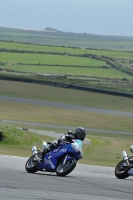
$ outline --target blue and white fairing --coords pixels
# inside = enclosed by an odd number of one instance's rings
[[[73,143],[65,144],[65,145],[61,143],[58,148],[53,150],[46,154],[46,156],[44,158],[44,163],[41,163],[41,161],[38,165],[38,169],[42,168],[47,170],[56,171],[57,164],[59,159],[62,158],[64,159],[66,155],[66,161],[71,159],[74,158],[77,160],[81,159],[83,157],[82,148],[82,141],[80,140],[75,140],[74,138]]]

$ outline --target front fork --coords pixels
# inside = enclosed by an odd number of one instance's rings
[[[65,165],[68,155],[66,155],[62,164]]]
[[[67,154],[64,159],[62,165],[65,165],[66,163],[66,161],[70,160],[74,157],[72,157]]]
[[[39,163],[40,163],[40,159],[37,154],[38,153],[37,150],[36,146],[33,146],[32,148],[32,152],[34,156],[35,156]]]
[[[128,167],[130,167],[130,162],[129,164],[127,153],[124,151],[122,151],[123,160],[127,163]]]

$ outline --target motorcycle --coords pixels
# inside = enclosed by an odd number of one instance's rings
[[[130,176],[133,176],[133,156],[131,155],[126,155],[128,154],[124,151],[122,151],[123,160],[120,161],[117,165],[115,169],[115,176],[119,179],[124,179]],[[130,146],[130,150],[133,154],[133,147],[131,144]]]
[[[77,140],[72,143],[63,142],[59,144],[57,148],[49,151],[48,148],[51,144],[51,143],[43,141],[43,151],[37,150],[36,146],[34,146],[32,147],[32,151],[33,155],[28,159],[25,165],[25,167],[26,171],[30,173],[34,173],[38,171],[53,172],[54,172],[59,176],[65,176],[72,172],[76,166],[77,162],[81,157],[82,151],[81,146],[82,148],[82,142],[79,140]]]

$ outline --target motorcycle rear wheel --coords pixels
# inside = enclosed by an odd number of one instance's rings
[[[34,173],[38,171],[37,164],[38,166],[38,161],[36,160],[34,155],[32,155],[27,161],[25,165],[25,168],[28,173]]]
[[[56,174],[59,176],[65,176],[71,172],[76,166],[77,161],[74,159],[72,159],[67,161],[65,162],[67,163],[63,164],[63,161],[61,161],[56,170]]]
[[[115,169],[115,176],[119,179],[124,179],[130,176],[128,173],[129,167],[127,166],[128,167],[124,167],[124,165],[125,161],[123,160],[119,162]]]

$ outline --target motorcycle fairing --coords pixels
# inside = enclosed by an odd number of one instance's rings
[[[63,156],[64,155],[68,154],[68,153],[72,155],[72,156],[76,158],[77,161],[79,158],[79,154],[76,152],[75,151],[72,147],[72,144],[70,143],[66,145],[60,145],[59,148],[55,149],[53,152],[53,156],[57,159]]]
[[[38,169],[42,169],[43,168],[47,170],[49,170],[56,171],[57,163],[59,158],[60,158],[64,155],[69,154],[67,153],[71,153],[72,156],[67,156],[67,160],[69,160],[73,158],[74,156],[77,161],[79,158],[79,154],[73,150],[71,144],[66,144],[68,145],[60,145],[57,149],[53,150],[46,154],[44,158],[44,162],[42,163],[41,161],[38,165]]]

